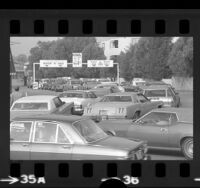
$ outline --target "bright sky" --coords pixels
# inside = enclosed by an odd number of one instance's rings
[[[29,54],[30,49],[36,46],[37,42],[42,41],[52,41],[62,37],[11,37],[10,40],[11,43],[17,43],[12,45],[11,44],[11,48],[13,56],[16,56],[20,54],[26,54],[27,56],[31,54]]]
[[[11,44],[11,48],[13,56],[16,56],[20,54],[26,54],[28,56],[30,55],[29,50],[30,52],[30,49],[36,46],[37,42],[42,41],[50,41],[57,40],[59,38],[63,38],[61,37],[11,37],[10,40],[11,43],[17,43],[12,45]],[[115,38],[117,37],[96,37],[97,41],[101,41],[106,39]],[[174,37],[173,39],[173,43],[174,42],[180,37]]]

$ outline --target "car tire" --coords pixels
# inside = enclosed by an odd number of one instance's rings
[[[189,137],[191,138],[186,138],[182,141],[181,146],[181,148],[182,152],[186,159],[190,160],[193,159],[193,138]]]
[[[140,112],[138,111],[136,111],[133,116],[133,120],[135,120],[139,118],[140,116]]]
[[[181,106],[181,102],[179,101],[177,105],[177,109],[178,108]]]
[[[71,108],[71,114],[74,115],[75,115],[75,113],[74,108]]]

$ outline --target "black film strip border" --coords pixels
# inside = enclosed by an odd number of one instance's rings
[[[156,19],[153,24],[154,26],[154,30],[155,34],[166,34],[167,32],[167,25],[166,20],[162,19]],[[129,31],[130,32],[126,34],[141,34],[142,30],[142,24],[141,20],[137,19],[133,19],[128,23],[126,23],[130,25]],[[112,19],[114,20],[106,20],[104,24],[105,29],[106,27],[105,33],[108,34],[117,34],[118,32],[118,25],[117,20]],[[43,20],[34,20],[32,23],[33,30],[33,34],[37,35],[41,35],[45,34],[45,21]],[[70,21],[68,20],[60,20],[56,22],[57,26],[57,34],[62,35],[64,35],[69,33],[70,25],[69,26]],[[190,23],[188,19],[180,19],[178,22],[178,33],[182,35],[184,34],[185,35],[190,33]],[[94,28],[93,29],[94,23],[93,25],[94,21],[89,19],[87,20],[82,20],[81,27],[82,34],[93,34]],[[13,35],[17,35],[21,34],[21,24],[20,20],[10,20],[10,34]]]

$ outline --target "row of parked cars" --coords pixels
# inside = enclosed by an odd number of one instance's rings
[[[146,160],[151,158],[147,153],[148,148],[180,150],[187,160],[193,158],[193,117],[191,109],[177,108],[180,104],[180,96],[178,100],[174,97],[179,94],[170,86],[166,85],[144,88],[140,88],[140,90],[132,92],[125,91],[125,88],[117,84],[109,83],[97,85],[89,90],[69,90],[55,96],[28,96],[15,101],[10,110],[11,124],[11,131],[10,135],[11,141],[11,159],[32,159],[36,160],[47,159],[55,159],[59,160],[66,159],[115,160],[113,159],[128,160]],[[29,147],[23,148],[24,142]],[[151,95],[156,92],[156,98]],[[179,101],[179,105],[174,101],[175,100]]]
[[[38,89],[50,90],[58,92],[61,92],[69,90],[85,90],[90,89],[96,86],[96,85],[101,83],[101,82],[94,80],[89,80],[71,79],[46,79],[46,80],[42,82],[41,87]]]

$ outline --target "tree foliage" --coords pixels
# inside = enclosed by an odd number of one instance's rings
[[[121,73],[125,79],[129,80],[133,78],[134,77],[140,77],[150,79],[159,80],[171,76],[171,71],[167,63],[169,53],[171,49],[171,45],[172,45],[170,37],[145,37],[140,39],[138,43],[133,46],[131,46],[127,52],[121,54],[119,58],[120,59],[121,69]]]
[[[193,38],[191,37],[180,37],[173,46],[170,54],[169,55],[168,63],[173,73],[173,75],[178,76],[188,77],[192,77],[193,75]]]
[[[94,37],[67,37],[65,38],[59,39],[55,41],[47,42],[38,42],[37,46],[36,46],[30,50],[30,54],[29,59],[30,65],[29,69],[32,69],[32,65],[34,62],[38,62],[42,59],[48,59],[67,60],[68,62],[72,62],[72,54],[75,53],[82,53],[83,58],[83,62],[87,62],[88,59],[105,59],[104,53],[102,48],[98,47],[96,40]],[[88,68],[84,64],[82,68],[74,68],[70,65],[69,64],[67,68],[40,68],[36,75],[37,79],[39,77],[49,77],[47,78],[58,77],[68,76],[75,77],[98,77],[100,74],[100,70],[96,68]],[[37,69],[35,70],[38,70],[38,66]]]
[[[24,62],[25,64],[28,60],[28,56],[27,58],[26,54],[20,54],[18,55],[13,57],[15,63],[18,63],[24,65]]]

